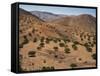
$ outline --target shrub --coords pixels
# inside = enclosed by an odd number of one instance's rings
[[[90,41],[90,37],[91,38],[89,34],[88,39],[88,41]]]
[[[53,56],[56,58],[59,56],[57,55]]]
[[[64,49],[65,53],[70,53],[70,49],[68,48],[66,48]]]
[[[58,51],[58,47],[54,47],[52,48],[56,51]]]
[[[65,38],[63,40],[65,44],[67,41],[67,39]]]
[[[24,35],[24,42],[21,44],[27,44],[29,42],[26,35],[25,37]]]
[[[78,49],[76,45],[74,44],[73,43],[72,47],[75,51],[76,50]]]
[[[44,47],[44,43],[42,43],[44,42],[40,43],[40,47]]]
[[[46,40],[46,42],[48,45],[50,41],[48,40]]]
[[[93,55],[92,53],[92,57],[95,61],[96,59],[96,53],[94,53]]]
[[[31,37],[32,37],[32,34],[31,33],[27,34]]]
[[[77,67],[77,65],[73,63],[69,66],[73,68]]]
[[[23,48],[23,44],[19,44],[19,48]]]
[[[36,32],[35,31],[35,29],[33,27],[32,33]]]
[[[53,66],[49,67],[44,67],[46,66],[42,67],[42,70],[54,70],[55,68]]]
[[[61,47],[64,47],[65,46],[64,43],[59,43],[60,48]]]
[[[46,43],[48,44],[52,39],[53,38],[46,38]]]
[[[89,47],[91,46],[87,43],[85,43],[84,46],[85,46],[87,51],[90,52],[92,52],[92,48]]]
[[[95,46],[93,45],[95,44],[91,44],[91,47]]]
[[[68,42],[70,42],[70,40],[68,39],[65,40]]]
[[[74,44],[79,44],[79,42],[78,41],[74,41]]]
[[[83,41],[83,38],[81,38],[81,41]]]
[[[56,43],[57,43],[57,40],[56,39],[52,40]]]
[[[87,43],[84,44],[85,47],[89,47],[89,44]]]
[[[56,38],[57,40],[57,41],[61,42],[61,39],[60,38]]]
[[[33,42],[37,42],[37,38],[35,37],[33,41]]]
[[[86,48],[88,52],[92,52],[92,48],[88,47]]]
[[[34,51],[29,51],[28,54],[29,57],[35,57],[36,52]]]
[[[44,42],[44,39],[46,38],[42,37],[41,38],[41,42]]]
[[[96,44],[96,41],[93,41],[93,44]]]
[[[38,50],[42,49],[40,48],[42,47],[37,47]]]
[[[46,60],[44,60],[43,63],[46,63]]]

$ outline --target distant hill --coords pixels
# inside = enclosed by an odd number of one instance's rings
[[[35,11],[31,11],[32,14],[35,15],[41,19],[45,21],[49,21],[57,19],[63,17],[63,15],[59,15],[47,12]]]

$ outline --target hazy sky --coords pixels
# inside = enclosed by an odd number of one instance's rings
[[[82,8],[68,7],[58,7],[54,6],[56,7],[50,6],[44,6],[30,5],[19,5],[19,7],[25,9],[23,10],[32,11],[41,11],[50,12],[55,14],[59,14],[70,15],[75,15],[86,14],[90,14],[94,16],[96,16],[96,9],[92,8]]]

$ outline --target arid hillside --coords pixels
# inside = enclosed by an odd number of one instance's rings
[[[23,71],[36,71],[47,70],[64,69],[83,68],[96,67],[96,29],[95,31],[96,25],[96,18],[90,15],[85,14],[77,16],[68,16],[60,17],[56,19],[52,18],[51,19],[49,22],[44,20],[38,16],[22,9],[20,9],[19,12],[19,51],[20,70]],[[49,16],[52,15],[51,12]]]

